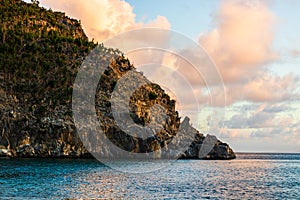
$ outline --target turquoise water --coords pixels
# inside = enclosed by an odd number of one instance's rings
[[[78,199],[83,198],[111,198],[116,199],[120,198],[135,199],[156,199],[160,198],[169,199],[225,199],[300,199],[300,154],[238,154],[238,159],[229,161],[179,160],[162,169],[149,173],[125,173],[106,166],[94,160],[70,159],[0,159],[0,199],[55,199],[74,198]],[[127,162],[121,163],[126,168],[130,168],[133,163]],[[140,167],[143,167],[144,163],[139,163]]]

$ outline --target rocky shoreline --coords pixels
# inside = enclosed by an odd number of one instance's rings
[[[175,101],[171,99],[159,85],[150,82],[141,74],[137,72],[128,59],[124,57],[122,52],[89,42],[78,21],[70,18],[59,12],[55,12],[41,8],[36,4],[29,4],[19,0],[4,0],[0,10],[3,16],[0,37],[0,46],[2,50],[0,57],[1,66],[0,77],[0,157],[23,158],[92,158],[94,154],[101,152],[102,156],[109,157],[116,154],[97,137],[82,143],[83,138],[78,136],[78,128],[85,127],[94,128],[90,123],[79,124],[76,128],[73,118],[72,105],[72,94],[75,78],[82,63],[93,49],[98,51],[92,64],[103,65],[106,69],[102,75],[96,92],[95,105],[98,119],[102,130],[112,143],[127,152],[136,153],[146,153],[157,152],[154,158],[164,158],[164,149],[169,149],[168,152],[184,159],[234,159],[235,155],[229,145],[218,140],[213,136],[207,135],[206,137],[190,125],[189,118],[185,118],[182,122],[175,108]],[[112,110],[112,95],[117,82],[129,71],[145,80],[145,84],[137,88],[127,101],[129,101],[130,119],[135,123],[122,129],[116,124]],[[178,133],[184,135],[177,142],[184,141],[188,135],[193,137],[188,142],[189,147],[181,152],[171,148]],[[144,139],[127,134],[128,131],[135,135],[135,131],[139,126],[148,127],[153,136]],[[126,88],[134,87],[135,82],[127,82],[121,87]],[[161,110],[165,113],[167,118],[160,117]],[[121,100],[117,109],[121,109],[123,105]],[[152,109],[155,105],[159,106],[160,110]]]

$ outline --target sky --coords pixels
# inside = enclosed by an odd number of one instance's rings
[[[201,112],[191,114],[192,122],[200,131],[212,133],[229,144],[236,152],[300,152],[300,89],[299,85],[300,69],[300,25],[298,21],[300,17],[300,1],[294,0],[248,0],[188,0],[141,1],[131,0],[91,0],[87,1],[67,0],[40,0],[40,5],[53,10],[59,10],[76,19],[80,19],[84,29],[89,38],[101,42],[124,32],[141,28],[152,27],[175,31],[186,36],[206,51],[214,63],[223,81],[222,85],[216,84],[207,89],[202,81],[196,80],[188,66],[170,55],[163,55],[161,61],[163,65],[173,65],[183,77],[196,88],[192,90],[192,95],[197,95],[199,99],[207,100],[210,96],[214,98],[213,104],[200,102]],[[180,85],[174,94],[170,91],[171,96],[182,95],[190,99],[185,87]],[[187,101],[182,101],[178,108],[183,110],[189,107],[189,111],[195,105]],[[158,69],[156,74],[158,83],[165,78]],[[131,58],[134,64],[138,62],[142,55],[136,55]],[[156,42],[164,43],[163,38],[151,38]],[[218,99],[220,95],[226,96],[226,102]],[[185,49],[184,53],[189,54],[195,53]],[[221,113],[221,118],[214,117]]]

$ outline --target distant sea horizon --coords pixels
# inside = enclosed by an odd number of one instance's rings
[[[66,198],[85,199],[95,198],[98,199],[143,199],[191,199],[299,199],[300,195],[300,153],[246,153],[237,153],[237,159],[233,160],[179,160],[175,161],[167,167],[148,173],[129,173],[124,170],[133,168],[133,162],[123,162],[124,171],[117,170],[109,167],[101,163],[94,159],[0,159],[0,199],[14,199],[18,198],[25,199],[62,199]],[[142,170],[148,166],[140,161],[139,166]]]

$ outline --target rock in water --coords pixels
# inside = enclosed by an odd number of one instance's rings
[[[204,140],[201,146],[199,151],[198,158],[202,159],[204,158],[209,154],[216,144],[218,140],[215,136],[209,135],[207,135]]]
[[[225,143],[223,143],[216,138],[216,136],[210,135],[208,134],[206,137],[201,133],[191,126],[189,122],[190,120],[187,116],[183,121],[182,125],[180,127],[184,129],[187,135],[194,135],[194,139],[189,148],[185,151],[181,157],[181,158],[186,159],[234,159],[237,157],[236,156],[231,148]]]
[[[230,148],[228,144],[224,143],[223,143],[220,141],[219,140],[211,151],[204,159],[224,159],[222,160],[235,159],[236,157],[236,156],[232,149]]]

